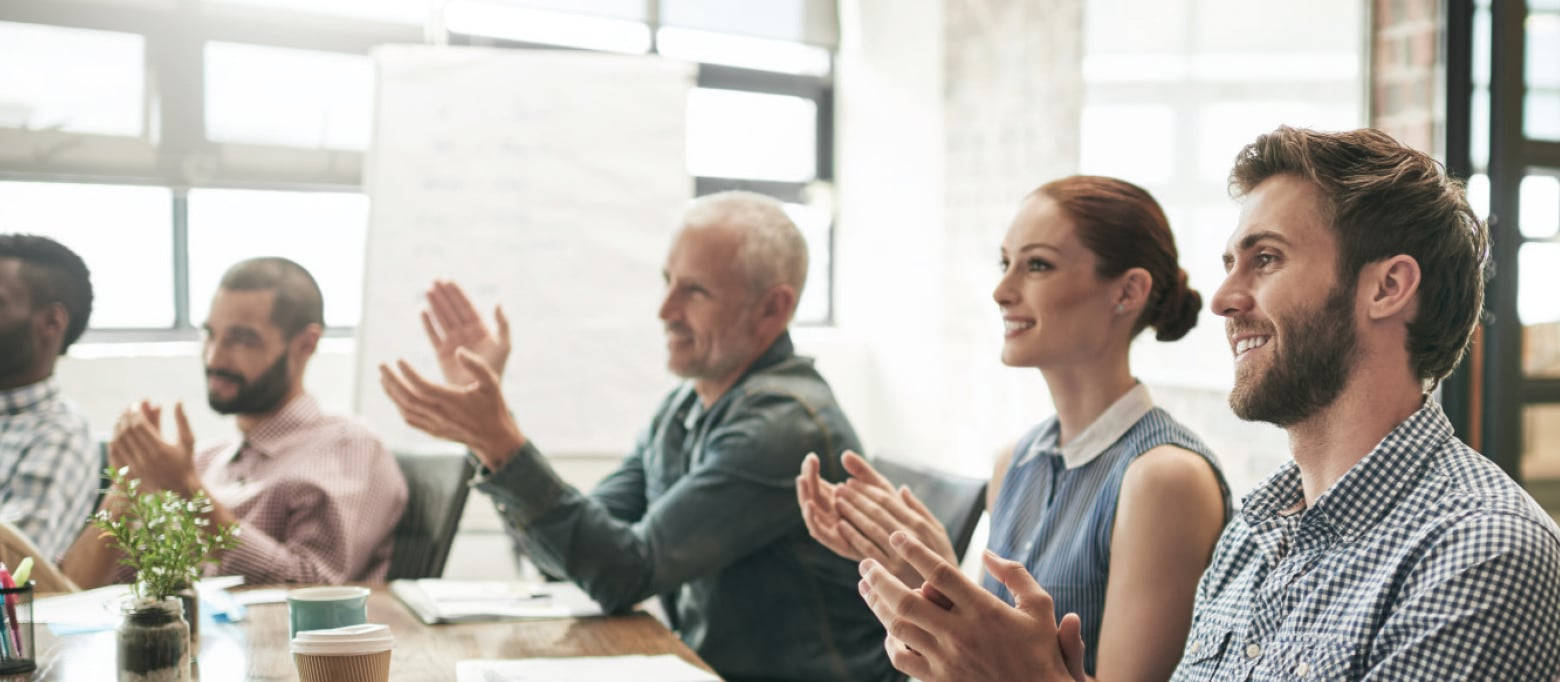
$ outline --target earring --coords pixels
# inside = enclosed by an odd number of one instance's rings
[[[1117,303],[1114,308],[1114,313],[1119,314],[1125,311],[1125,307],[1123,303]]]

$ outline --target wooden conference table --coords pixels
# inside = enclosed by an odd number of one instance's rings
[[[422,682],[455,681],[455,661],[474,658],[495,659],[643,654],[674,654],[707,670],[709,666],[651,615],[643,613],[604,617],[474,624],[424,625],[397,600],[383,584],[374,584],[367,605],[368,622],[388,624],[396,640],[389,679]],[[203,623],[194,678],[203,682],[290,681],[298,679],[289,650],[287,605],[280,603],[249,605],[245,622],[230,624]],[[31,676],[0,677],[4,680],[33,680],[103,682],[115,679],[116,639],[113,631],[56,637],[41,624],[36,630],[38,671]]]

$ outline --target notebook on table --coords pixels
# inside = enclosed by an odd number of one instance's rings
[[[390,591],[425,624],[484,622],[511,620],[571,618],[602,615],[602,610],[588,595],[571,583],[538,583],[511,581],[452,580],[429,578],[391,581]]]

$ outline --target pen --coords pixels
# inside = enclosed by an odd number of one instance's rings
[[[18,599],[15,594],[6,594],[5,599],[5,613],[9,618],[10,630],[14,639],[16,652],[19,657],[23,649],[20,634],[19,623],[15,607]],[[0,587],[7,589],[16,589],[17,585],[3,562],[0,562]],[[0,638],[4,638],[4,634],[0,632]]]

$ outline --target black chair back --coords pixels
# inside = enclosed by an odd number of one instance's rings
[[[408,486],[408,500],[402,516],[393,533],[393,548],[387,579],[429,578],[441,576],[464,510],[474,467],[469,456],[395,454]]]
[[[988,481],[924,468],[879,457],[872,460],[872,465],[886,478],[897,485],[906,485],[938,519],[948,532],[956,555],[962,560],[985,505],[985,493]]]

